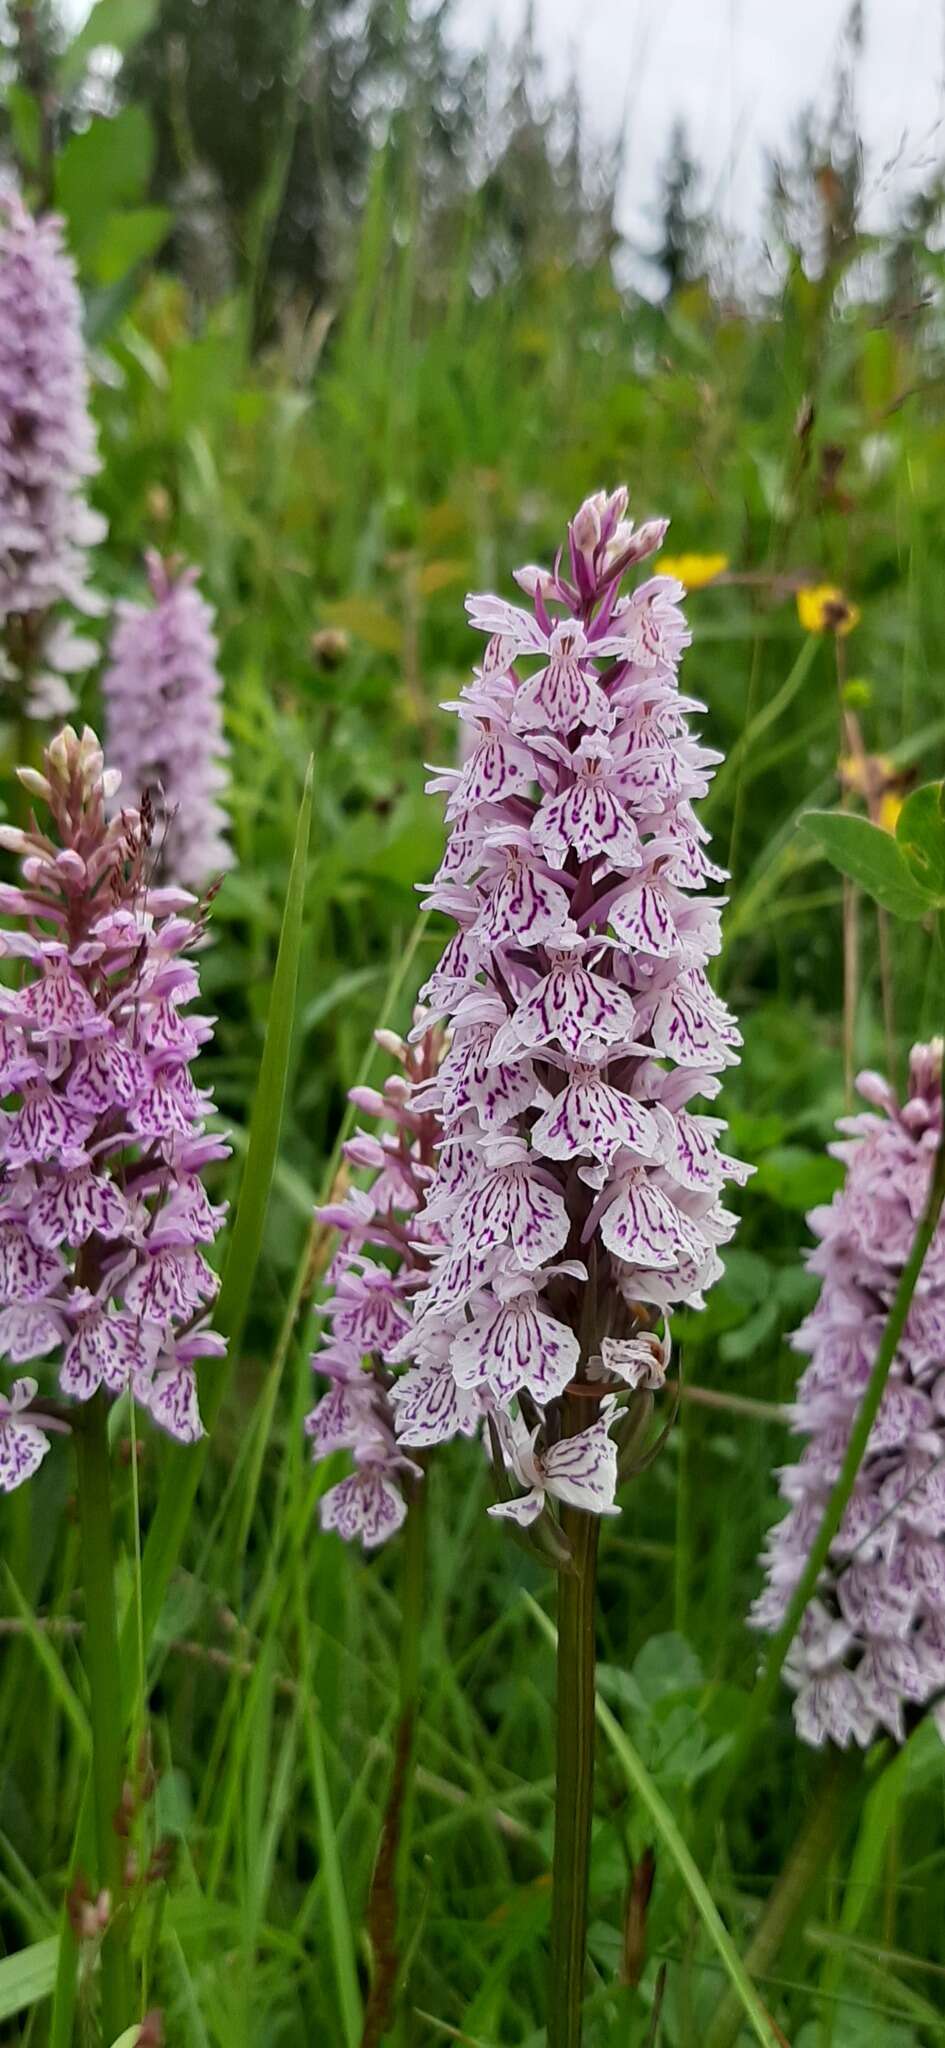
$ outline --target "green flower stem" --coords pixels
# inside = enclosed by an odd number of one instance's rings
[[[703,1816],[703,1842],[707,1850],[728,1793],[743,1769],[746,1758],[768,1717],[777,1693],[782,1668],[825,1563],[849,1501],[899,1345],[915,1289],[940,1216],[945,1195],[945,1127],[935,1157],[926,1203],[883,1330],[876,1357],[854,1424],[840,1470],[802,1574],[781,1625],[772,1640],[744,1722]]]
[[[116,1826],[124,1779],[124,1731],[115,1590],[106,1398],[100,1390],[84,1409],[75,1429],[79,1514],[85,1606],[85,1660],[89,1688],[92,1737],[92,1793],[96,1857],[95,1885],[110,1894],[111,1918],[101,1946],[101,2019],[103,2040],[107,2048],[133,2020],[127,1938],[127,1919],[123,1907],[123,1844]]]
[[[573,1568],[558,1572],[556,1788],[548,2021],[547,2048],[580,2048],[587,1934],[589,1865],[593,1798],[595,1724],[595,1610],[599,1517],[565,1506],[561,1513],[561,1530],[572,1546]]]
[[[837,1839],[845,1791],[858,1770],[859,1760],[834,1750],[816,1788],[809,1812],[774,1886],[743,1961],[750,1976],[758,1983],[770,1971],[801,1912],[812,1902]],[[733,2048],[745,2022],[742,1998],[729,1986],[710,2027],[706,2048]]]

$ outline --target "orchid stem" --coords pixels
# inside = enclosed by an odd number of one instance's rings
[[[89,1401],[75,1431],[83,1583],[85,1602],[85,1662],[89,1688],[92,1741],[92,1789],[96,1855],[96,1886],[109,1894],[110,1914],[101,1947],[101,2029],[107,2048],[132,2021],[126,1921],[123,1906],[123,1846],[117,1827],[124,1777],[124,1743],[113,1547],[107,1405],[101,1390]]]
[[[556,1790],[547,2048],[580,2048],[587,1931],[589,1866],[593,1801],[595,1721],[595,1615],[599,1518],[567,1505],[561,1511],[561,1530],[572,1546],[573,1568],[558,1573]]]

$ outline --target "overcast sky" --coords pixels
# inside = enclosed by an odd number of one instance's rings
[[[800,107],[812,99],[829,108],[837,51],[850,0],[577,0],[533,0],[538,39],[556,78],[566,76],[576,61],[590,123],[607,138],[624,131],[626,156],[621,223],[631,232],[645,225],[654,172],[677,114],[687,121],[694,153],[708,169],[706,194],[724,225],[749,232],[756,221],[763,187],[765,148],[783,142]],[[891,198],[945,152],[945,0],[865,0],[865,46],[858,72],[857,113],[869,149],[867,192],[870,217],[879,224]],[[525,18],[525,0],[456,0],[455,24],[464,41],[481,47],[497,30],[507,42]]]
[[[555,82],[566,80],[577,67],[590,131],[606,141],[623,136],[625,166],[621,198],[621,225],[640,246],[652,242],[655,176],[675,118],[685,119],[693,152],[706,171],[703,199],[722,226],[748,236],[757,225],[764,187],[766,151],[786,142],[799,109],[812,102],[828,111],[849,0],[531,0],[538,42]],[[867,145],[866,221],[881,226],[891,204],[945,157],[945,0],[863,0],[865,44],[856,75],[857,126]],[[457,37],[471,49],[513,40],[525,19],[528,0],[453,0],[452,20]],[[59,0],[60,11],[72,25],[85,18],[92,0]]]

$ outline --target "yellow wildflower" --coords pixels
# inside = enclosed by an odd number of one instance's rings
[[[860,611],[837,586],[819,585],[800,589],[797,593],[797,610],[800,623],[805,630],[812,633],[833,632],[842,638],[852,631],[860,619]]]
[[[689,591],[697,590],[715,581],[729,567],[729,558],[723,554],[707,554],[687,553],[676,556],[660,556],[655,565],[656,572],[674,577],[684,584]]]
[[[882,798],[880,803],[877,821],[881,828],[890,834],[894,834],[899,816],[903,806],[903,797],[895,791],[889,790]]]

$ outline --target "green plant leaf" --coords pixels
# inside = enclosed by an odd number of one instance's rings
[[[109,214],[103,221],[101,234],[87,258],[89,271],[96,282],[104,286],[117,284],[138,264],[157,251],[168,235],[174,216],[170,209],[163,207],[139,207]]]
[[[343,2032],[347,2048],[357,2048],[363,2021],[356,1969],[355,1946],[344,1882],[342,1857],[332,1811],[321,1729],[317,1714],[310,1706],[305,1718],[305,1729],[310,1774],[315,1798],[320,1852],[326,1892],[328,1928],[342,2017]]]
[[[97,0],[86,21],[64,53],[58,67],[57,82],[60,93],[68,92],[81,80],[92,52],[101,47],[111,47],[124,54],[150,29],[157,13],[157,0]]]
[[[894,915],[909,920],[917,920],[933,909],[933,899],[915,880],[896,839],[864,818],[851,813],[813,810],[803,814],[801,823],[818,842],[827,860],[869,894],[882,907]]]
[[[703,1672],[699,1658],[689,1642],[677,1631],[650,1637],[640,1650],[633,1665],[633,1676],[641,1694],[648,1705],[700,1687],[703,1682]]]
[[[828,1201],[843,1183],[844,1171],[841,1164],[828,1156],[797,1145],[775,1146],[760,1160],[752,1186],[752,1193],[762,1192],[781,1207],[803,1213],[813,1206]]]
[[[940,899],[945,897],[945,784],[937,782],[923,785],[912,793],[905,801],[896,823],[896,840],[911,873],[921,888],[928,890]]]
[[[36,97],[22,86],[11,83],[5,90],[5,104],[14,150],[21,166],[35,173],[40,167],[42,142],[40,106]]]
[[[69,139],[58,160],[55,177],[55,202],[68,224],[70,242],[79,262],[85,264],[98,248],[109,216],[143,199],[150,175],[154,144],[152,125],[143,109],[130,105],[113,118],[98,117],[85,130]]]

